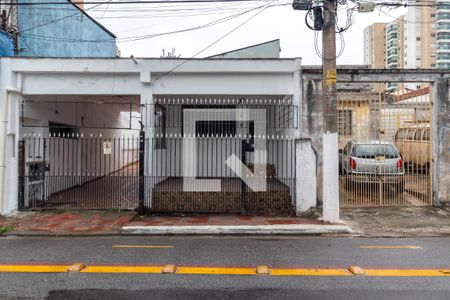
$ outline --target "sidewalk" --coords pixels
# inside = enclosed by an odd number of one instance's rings
[[[142,216],[136,221],[130,223],[123,227],[122,234],[137,234],[160,235],[174,234],[181,235],[199,234],[204,235],[224,235],[228,234],[243,235],[270,235],[274,234],[299,235],[338,234],[347,234],[352,232],[349,226],[342,224],[327,224],[313,219],[293,217],[273,217],[251,216],[206,216],[176,217]]]
[[[311,218],[283,217],[239,216],[210,216],[206,215],[188,216],[138,216],[134,212],[84,211],[68,212],[21,212],[9,217],[0,217],[0,234],[9,235],[47,235],[51,236],[102,235],[137,234],[157,235],[176,234],[196,234],[209,235],[232,234],[266,235],[277,234],[307,235],[328,234],[345,234],[353,232],[348,226],[342,224],[332,225],[317,221]]]
[[[450,236],[450,207],[445,208],[435,207],[383,207],[379,208],[363,208],[341,209],[341,220],[348,224],[355,230],[355,234],[359,236],[372,237],[423,237]]]
[[[289,235],[327,234],[372,237],[415,237],[450,236],[450,208],[428,207],[380,207],[375,208],[363,208],[341,209],[341,216],[342,224],[331,225],[316,220],[321,210],[316,208],[316,213],[312,213],[311,218],[285,217],[238,216],[214,216],[210,215],[184,216],[139,216],[133,212],[88,211],[23,212],[7,217],[0,217],[0,235],[43,235],[54,236],[144,234],[152,235],[183,234],[222,235],[220,234],[258,235],[285,234]]]
[[[85,235],[111,235],[120,234],[122,227],[130,222],[135,216],[135,212],[116,212],[104,211],[98,212],[94,211],[66,212],[19,212],[12,216],[4,217],[0,217],[0,229],[4,229],[6,235]]]

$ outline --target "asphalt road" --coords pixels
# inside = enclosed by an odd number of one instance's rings
[[[275,268],[344,268],[355,265],[365,268],[406,269],[450,269],[450,238],[377,239],[309,237],[98,237],[94,238],[0,238],[0,264],[70,264],[74,263],[116,265],[157,265],[174,264],[178,266],[237,267],[254,267],[262,264]],[[151,274],[25,273],[0,273],[0,298],[95,299],[288,299],[450,299],[450,277],[398,277],[382,276],[378,277],[362,276],[273,276]],[[139,246],[170,246],[165,248],[139,248]]]

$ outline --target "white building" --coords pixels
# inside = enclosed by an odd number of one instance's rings
[[[114,201],[111,205],[126,209],[133,209],[137,204],[139,180],[137,161],[145,162],[145,206],[151,209],[159,201],[159,210],[218,211],[235,212],[244,201],[245,209],[254,213],[276,211],[299,213],[316,205],[316,192],[310,186],[316,186],[314,151],[295,140],[301,137],[302,125],[300,71],[300,59],[206,59],[186,61],[182,59],[58,59],[2,58],[0,62],[0,83],[3,101],[0,109],[4,126],[0,130],[0,166],[0,190],[1,198],[0,213],[6,214],[22,206],[43,205],[72,207],[84,198],[83,208],[105,208],[105,201]],[[254,192],[236,185],[239,169],[228,169],[223,160],[233,153],[245,162],[246,168],[240,169],[266,178],[267,188],[265,192]],[[194,166],[192,176],[198,180],[219,180],[223,192],[214,195],[200,189],[196,192],[184,193],[178,178],[186,174],[186,166]],[[183,128],[186,116],[190,111],[204,111],[205,115],[189,132]],[[183,160],[185,148],[186,137],[196,139],[197,151],[190,161]],[[139,119],[146,134],[144,159],[139,160]],[[264,120],[251,118],[254,111],[263,111]],[[265,134],[257,135],[256,129],[264,122]],[[264,156],[258,154],[258,143],[264,142]],[[226,115],[235,114],[236,121],[228,122]],[[220,196],[230,202],[221,208]],[[179,203],[177,199],[189,201],[189,207]],[[120,203],[123,198],[131,199],[129,203]],[[171,186],[171,193],[166,193],[166,185]],[[218,120],[210,119],[210,115],[219,116]],[[129,190],[119,191],[125,185]],[[205,197],[211,200],[201,202]],[[309,170],[307,175],[301,170]]]

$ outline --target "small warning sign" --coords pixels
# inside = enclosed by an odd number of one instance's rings
[[[104,155],[110,155],[112,151],[112,147],[111,142],[104,142],[103,145],[103,149]]]

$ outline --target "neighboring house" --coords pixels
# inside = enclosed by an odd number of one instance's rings
[[[371,90],[371,84],[352,85],[348,87],[341,84],[338,87],[338,119],[339,149],[342,149],[349,140],[360,140],[377,139],[377,134],[378,114],[377,105],[379,97],[378,93]]]
[[[8,19],[4,22],[8,28],[16,42],[15,47],[15,56],[50,57],[96,57],[109,58],[116,57],[117,51],[115,40],[116,36],[92,18],[80,7],[67,0],[47,0],[44,4],[8,6],[0,6],[2,10],[11,10],[7,13]],[[18,0],[19,4],[33,3],[33,0]],[[47,4],[50,2],[55,2],[55,5]],[[67,1],[66,5],[60,3],[65,1]]]
[[[223,58],[228,59],[226,58],[245,59],[258,59],[256,58],[263,59],[261,58],[267,59],[271,59],[280,58],[280,52],[281,50],[280,45],[280,40],[278,39],[273,40],[253,45],[238,49],[233,50],[219,54],[208,57],[211,58]]]
[[[13,42],[9,34],[5,31],[0,29],[0,57],[14,56]]]

